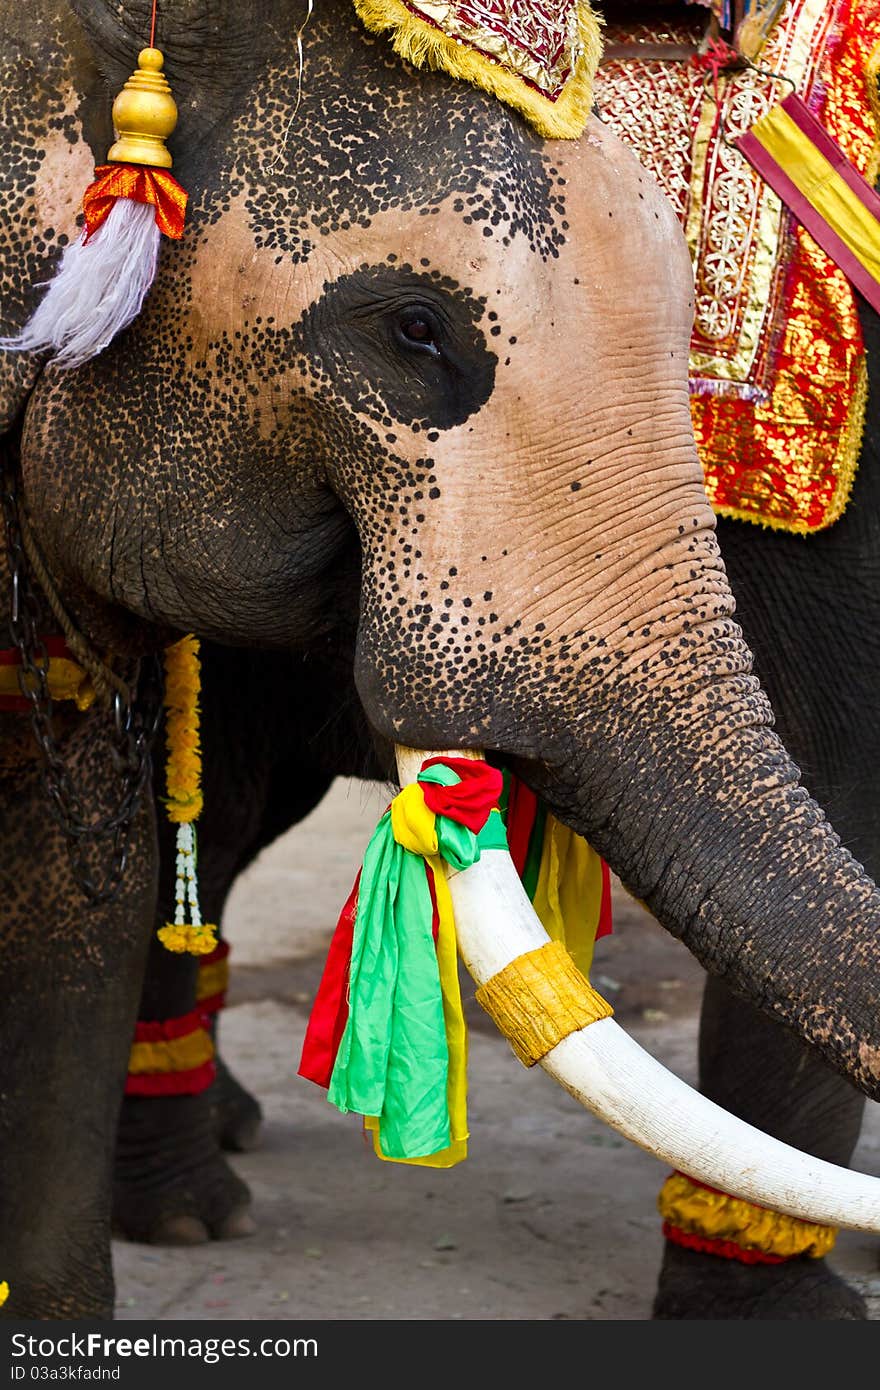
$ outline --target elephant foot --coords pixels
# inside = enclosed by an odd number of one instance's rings
[[[828,1267],[825,1260],[802,1257],[777,1265],[748,1265],[709,1254],[698,1253],[667,1242],[653,1309],[654,1319],[801,1320],[866,1320],[867,1312],[863,1298]]]
[[[243,1087],[229,1070],[218,1052],[216,1056],[216,1077],[207,1094],[212,1111],[216,1136],[221,1148],[227,1152],[240,1153],[249,1152],[258,1147],[263,1116],[259,1102]]]
[[[114,1171],[113,1218],[114,1233],[135,1241],[151,1244],[190,1245],[251,1235],[257,1228],[249,1212],[250,1192],[220,1152],[215,1127],[215,1116],[207,1093],[195,1096],[151,1097],[125,1097],[121,1111]]]

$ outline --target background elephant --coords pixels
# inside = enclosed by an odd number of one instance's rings
[[[778,739],[738,627],[695,457],[685,389],[691,270],[675,222],[651,179],[595,122],[582,141],[546,147],[500,104],[440,76],[414,76],[357,25],[343,0],[325,5],[310,31],[308,98],[292,124],[297,72],[294,6],[272,0],[246,16],[221,3],[165,6],[163,42],[182,111],[180,177],[197,193],[186,242],[164,261],[144,314],[98,361],[67,375],[31,357],[3,357],[5,443],[50,574],[93,646],[135,656],[190,628],[223,642],[273,646],[346,666],[371,731],[419,747],[484,746],[503,755],[713,973],[874,1096],[880,1083],[876,996],[878,892],[805,792]],[[153,915],[156,854],[149,806],[135,825],[122,898],[86,914],[43,800],[37,759],[23,751],[21,721],[8,720],[5,803],[4,1028],[4,1250],[14,1316],[107,1313],[113,1300],[107,1247],[111,1143]],[[11,330],[27,317],[29,280],[109,142],[100,75],[119,88],[148,19],[145,5],[46,4],[23,36],[9,5],[2,14],[13,57],[3,101],[11,129],[5,313]],[[93,800],[109,799],[110,737],[98,710],[63,729],[64,753]],[[825,1315],[854,1315],[856,1307],[819,1267],[811,1280]]]

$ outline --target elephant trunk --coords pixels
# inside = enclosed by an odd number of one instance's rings
[[[592,739],[594,767],[583,778],[590,802],[567,808],[567,819],[583,831],[627,886],[707,969],[756,1006],[794,1030],[872,1098],[880,1096],[880,891],[840,841],[824,814],[801,784],[799,771],[772,730],[773,712],[750,670],[751,659],[736,625],[726,621],[711,628],[711,638],[693,639],[686,669],[702,675],[643,691],[640,699],[616,699],[611,740]],[[665,667],[676,669],[666,652]]]

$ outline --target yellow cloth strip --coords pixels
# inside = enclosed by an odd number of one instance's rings
[[[880,224],[844,181],[834,167],[782,108],[778,105],[752,127],[751,132],[874,279],[880,281]]]
[[[564,946],[556,941],[518,957],[484,984],[477,992],[476,999],[508,1039],[516,1055],[525,1066],[535,1065],[564,1038],[590,1024],[613,1015],[613,1009],[578,971]]]
[[[602,902],[603,877],[601,858],[586,841],[556,819],[552,814],[548,814],[538,880],[533,901],[535,912],[551,939],[562,943],[583,976],[589,977]]]
[[[380,1148],[377,1118],[367,1117],[364,1124],[372,1133],[375,1152],[381,1159],[435,1168],[450,1168],[467,1157],[467,1032],[461,1002],[453,908],[442,860],[438,857],[430,857],[427,864],[433,875],[439,922],[437,951],[448,1051],[447,1095],[452,1143],[445,1149],[423,1157],[389,1160]],[[426,813],[435,821],[433,813]]]
[[[426,805],[420,783],[413,782],[402,790],[391,803],[391,825],[394,838],[404,849],[427,858],[437,855],[438,849],[435,815]]]
[[[201,965],[198,973],[197,992],[196,998],[199,1003],[206,999],[225,992],[228,988],[229,974],[229,965],[228,956],[223,959]]]
[[[835,1243],[837,1228],[808,1222],[761,1207],[745,1200],[699,1186],[682,1174],[675,1173],[666,1180],[658,1197],[658,1208],[664,1220],[688,1233],[715,1240],[729,1240],[746,1249],[786,1258],[803,1255],[818,1259],[827,1255]]]
[[[82,713],[90,708],[96,697],[95,692],[88,675],[78,664],[64,657],[52,657],[49,662],[48,677],[49,690],[53,700],[74,700]],[[0,665],[0,696],[20,696],[22,692],[18,679],[20,669],[18,665]]]
[[[128,1070],[130,1075],[168,1073],[192,1070],[214,1057],[214,1047],[209,1033],[203,1029],[198,1029],[176,1040],[151,1042],[136,1042],[132,1045]]]

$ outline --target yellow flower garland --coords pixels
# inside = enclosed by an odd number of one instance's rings
[[[200,664],[198,639],[190,634],[165,651],[166,775],[167,794],[166,803],[168,819],[177,825],[176,903],[175,920],[158,931],[159,940],[172,952],[206,956],[216,948],[216,927],[201,920],[196,869],[197,849],[194,823],[202,811],[201,773],[202,769],[199,727]]]

